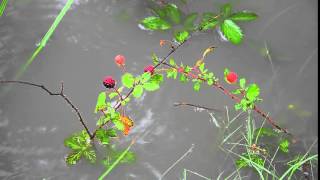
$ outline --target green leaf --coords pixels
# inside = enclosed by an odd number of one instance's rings
[[[153,62],[156,66],[157,63],[158,65],[159,59],[154,52],[153,54],[152,52],[152,58]]]
[[[117,134],[115,130],[113,129],[108,129],[107,131],[106,129],[106,134],[110,137],[117,137]]]
[[[107,107],[106,100],[106,93],[104,92],[100,92],[98,96],[96,105],[95,110],[94,112],[96,113],[101,110],[105,109]]]
[[[198,81],[194,83],[193,87],[194,91],[198,92],[199,91],[201,86],[201,82]]]
[[[167,4],[164,8],[164,9],[166,13],[166,17],[170,19],[171,21],[172,22],[176,24],[179,24],[181,19],[181,15],[180,11],[176,5],[171,3],[169,4]]]
[[[242,92],[238,89],[236,89],[230,92],[233,94],[240,94]]]
[[[95,151],[91,148],[86,149],[83,153],[82,153],[85,159],[86,159],[91,163],[95,163],[96,161],[96,155]]]
[[[98,120],[96,124],[98,126],[100,126],[107,123],[110,119],[110,116],[106,117],[105,116],[101,116]]]
[[[148,91],[154,91],[159,89],[160,88],[159,83],[152,81],[150,82],[148,82],[143,84],[143,88]]]
[[[121,131],[123,131],[125,127],[123,123],[120,119],[113,119],[112,121],[117,129]]]
[[[132,88],[134,84],[134,79],[133,75],[129,73],[125,73],[122,77],[122,82],[123,86],[127,87],[128,88]]]
[[[249,167],[247,166],[251,167],[252,162],[253,162],[261,166],[264,166],[264,161],[259,155],[253,154],[245,154],[241,156],[240,157],[237,161],[236,159],[236,165],[238,169],[244,168],[245,167]]]
[[[204,73],[202,72],[204,72],[205,64],[206,63],[202,63],[199,67],[200,72]]]
[[[178,31],[174,33],[175,40],[180,43],[182,43],[186,40],[188,39],[189,35],[188,31]]]
[[[150,17],[148,17],[142,20],[141,24],[147,29],[152,30],[166,30],[171,28],[171,25],[169,23],[162,19],[158,17],[152,16]]]
[[[176,79],[177,75],[178,74],[176,69],[171,69],[167,70],[167,78],[171,78]]]
[[[235,44],[239,44],[242,40],[243,36],[242,31],[238,25],[236,24],[231,20],[227,19],[228,20],[224,20],[220,27],[221,27],[221,30],[224,35],[231,43]]]
[[[174,58],[170,58],[169,63],[170,65],[175,66],[176,66],[176,64]]]
[[[247,87],[249,88],[246,90],[246,98],[250,100],[251,101],[252,101],[256,100],[260,93],[260,89],[257,84],[251,84]]]
[[[101,144],[105,145],[109,144],[110,140],[108,135],[105,129],[100,128],[100,130],[99,128],[96,132],[96,138],[100,140],[99,141],[101,142]]]
[[[188,14],[184,21],[184,28],[188,30],[193,30],[194,28],[194,23],[198,16],[198,13],[192,13]]]
[[[282,152],[287,153],[289,152],[289,147],[290,143],[288,139],[282,139],[279,144],[279,148]]]
[[[110,100],[111,100],[115,97],[119,95],[118,94],[117,92],[112,92],[108,95]]]
[[[227,68],[225,68],[224,71],[224,77],[225,77],[229,74],[230,70]]]
[[[202,18],[200,25],[201,30],[206,30],[213,29],[219,22],[217,18],[215,18],[216,14],[210,13],[211,12],[207,13],[203,13]]]
[[[138,85],[134,88],[133,92],[133,96],[136,98],[138,98],[142,96],[143,92],[143,86],[142,85]]]
[[[207,80],[207,83],[209,86],[213,85],[214,81],[211,77],[210,79]]]
[[[221,8],[220,11],[220,13],[221,13],[225,16],[223,17],[228,17],[231,13],[232,9],[232,5],[229,3],[224,4]]]
[[[89,142],[90,138],[88,134],[83,130],[83,131],[76,133],[73,134],[69,137],[64,140],[64,144],[67,148],[68,147],[73,150],[80,150],[85,148],[91,144],[87,143]]]
[[[239,12],[231,14],[232,15],[228,18],[234,21],[252,21],[258,18],[258,15],[252,12],[244,11],[240,11],[242,12]]]
[[[259,137],[257,136],[262,137],[266,136],[270,137],[274,137],[278,135],[278,133],[277,132],[270,128],[260,127],[262,128],[259,128],[255,129],[254,133],[254,137]]]
[[[239,80],[239,84],[242,89],[245,89],[246,79],[245,78],[242,78]]]
[[[187,82],[187,77],[183,74],[181,74],[180,77],[180,82]]]
[[[68,154],[65,160],[68,166],[69,165],[73,165],[77,164],[77,161],[78,163],[81,158],[82,154],[82,152],[80,151],[72,151],[72,152]]]
[[[243,106],[239,103],[236,103],[234,106],[235,110],[237,111],[241,109],[242,107]]]

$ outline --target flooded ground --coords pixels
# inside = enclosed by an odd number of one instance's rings
[[[221,40],[218,33],[199,34],[194,37],[174,55],[177,61],[192,63],[200,56],[202,50],[213,44],[218,47],[215,53],[208,57],[207,66],[219,76],[223,76],[223,69],[227,67],[233,69],[250,81],[260,84],[263,101],[260,106],[282,125],[287,128],[302,140],[305,145],[296,148],[304,151],[317,139],[318,111],[317,77],[318,69],[317,0],[247,0],[245,1],[233,1],[236,9],[249,9],[260,15],[257,21],[241,24],[245,33],[244,43],[239,46],[235,46]],[[46,84],[50,89],[58,89],[60,81],[64,81],[65,92],[80,109],[92,130],[97,119],[93,113],[97,95],[104,88],[100,80],[107,75],[114,75],[119,80],[122,72],[114,66],[113,57],[120,53],[127,57],[128,70],[134,74],[139,74],[145,65],[151,63],[151,52],[164,56],[169,49],[159,48],[159,40],[171,38],[171,34],[155,32],[151,33],[138,29],[138,21],[149,14],[146,8],[149,4],[143,0],[77,0],[60,25],[48,44],[20,79]],[[146,94],[142,100],[134,102],[129,106],[131,115],[136,123],[131,135],[120,142],[125,145],[129,143],[131,137],[143,132],[149,132],[134,145],[133,149],[137,154],[136,164],[121,166],[114,170],[109,179],[128,179],[145,180],[156,179],[192,146],[193,150],[162,179],[179,179],[184,168],[190,169],[213,179],[232,166],[232,162],[221,163],[224,157],[217,146],[220,141],[217,127],[212,124],[207,113],[194,112],[192,108],[174,108],[173,103],[177,101],[193,102],[224,110],[227,105],[230,109],[233,102],[222,94],[210,88],[204,88],[198,93],[193,92],[191,84],[183,84],[169,80],[164,83],[160,91]],[[100,166],[96,167],[83,162],[71,169],[65,165],[64,158],[68,151],[63,145],[63,139],[81,127],[70,108],[59,98],[48,96],[40,90],[28,87],[14,85],[9,93],[5,93],[1,86],[0,113],[0,179],[76,179],[87,180],[96,179],[104,169]],[[22,1],[10,1],[4,16],[0,18],[0,79],[11,79],[32,53],[59,11],[63,7],[65,0],[26,0]],[[224,1],[201,0],[203,1],[189,0],[187,10],[200,12],[211,11]],[[269,49],[272,63],[266,57],[262,56],[260,51],[266,44]],[[289,103],[299,107],[299,111],[288,110]],[[201,179],[195,176],[189,179]],[[226,118],[221,114],[221,119]]]

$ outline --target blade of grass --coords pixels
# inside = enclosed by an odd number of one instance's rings
[[[15,77],[16,80],[20,78],[27,69],[32,62],[34,61],[37,56],[46,45],[47,42],[50,38],[65,15],[71,7],[72,3],[73,5],[74,0],[68,0],[67,2],[58,15],[49,29],[40,42],[39,46],[37,48],[32,55],[27,61],[19,70]]]
[[[133,139],[129,146],[126,149],[112,164],[98,179],[98,180],[102,180],[116,167],[125,156],[128,152],[132,146],[135,142],[135,139]]]
[[[0,17],[3,15],[4,11],[6,8],[8,1],[9,0],[2,0],[1,4],[0,5]]]

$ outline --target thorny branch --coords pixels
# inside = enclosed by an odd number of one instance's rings
[[[66,103],[70,105],[70,106],[75,112],[75,113],[78,117],[80,122],[90,137],[91,138],[93,137],[86,124],[85,123],[83,118],[79,110],[64,93],[64,85],[62,81],[61,84],[60,92],[55,92],[49,89],[45,86],[41,84],[32,83],[27,81],[9,80],[0,80],[0,84],[20,84],[27,85],[39,88],[43,90],[52,96],[58,96],[64,99]]]

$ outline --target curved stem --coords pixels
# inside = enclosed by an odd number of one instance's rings
[[[41,89],[48,93],[49,95],[54,96],[58,96],[64,99],[67,104],[74,110],[76,115],[78,116],[80,122],[90,137],[91,139],[93,136],[85,123],[83,118],[79,110],[64,93],[64,86],[62,82],[60,92],[54,92],[45,86],[41,84],[38,84],[26,81],[12,80],[2,80],[1,79],[0,84],[10,84],[8,83],[15,84],[21,84],[36,87]]]

